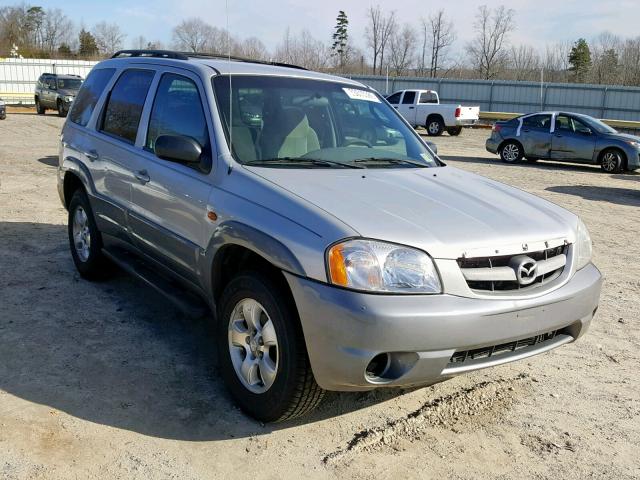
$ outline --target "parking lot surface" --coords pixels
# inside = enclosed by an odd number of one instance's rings
[[[383,391],[355,394],[330,394],[316,413],[294,422],[262,426],[235,409],[216,371],[215,352],[208,319],[188,319],[157,294],[123,274],[101,283],[90,283],[78,278],[68,251],[65,213],[56,193],[57,142],[63,119],[50,115],[13,114],[0,124],[0,478],[47,478],[195,479],[204,478],[564,478],[640,478],[640,417],[640,263],[637,250],[640,233],[640,174],[605,175],[596,167],[544,163],[505,165],[483,149],[488,130],[466,130],[458,137],[436,137],[440,155],[449,165],[491,177],[545,198],[579,214],[590,229],[594,245],[594,261],[606,276],[600,308],[589,333],[578,342],[525,361],[479,372],[411,392]]]

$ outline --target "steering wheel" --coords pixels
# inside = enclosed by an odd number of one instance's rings
[[[365,140],[359,139],[355,139],[357,140],[350,140],[345,142],[344,146],[346,147],[359,145],[364,146],[368,148],[373,148],[371,144]]]

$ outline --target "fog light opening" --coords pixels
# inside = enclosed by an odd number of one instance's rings
[[[366,377],[370,380],[378,380],[384,377],[389,369],[391,362],[391,356],[387,353],[382,353],[377,355],[371,360],[367,366],[365,371]]]

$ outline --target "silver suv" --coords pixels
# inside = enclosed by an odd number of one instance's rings
[[[53,109],[57,110],[59,116],[66,117],[75,98],[82,84],[82,78],[77,75],[68,75],[49,73],[45,73],[41,75],[36,83],[34,98],[37,113],[41,115],[45,114],[47,109]]]
[[[72,258],[80,274],[89,280],[105,276],[114,262],[188,311],[205,312],[215,320],[219,369],[231,393],[246,412],[263,421],[278,421],[304,414],[319,404],[325,390],[356,391],[385,387],[429,385],[461,373],[522,359],[576,340],[586,331],[598,307],[602,278],[591,260],[591,241],[585,225],[574,214],[528,193],[443,164],[380,94],[359,83],[290,66],[163,51],[123,51],[95,66],[79,93],[62,131],[58,180],[59,194],[69,213],[68,230]]]

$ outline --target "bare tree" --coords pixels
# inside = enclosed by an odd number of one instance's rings
[[[42,48],[51,54],[59,48],[63,44],[68,44],[71,39],[73,31],[73,22],[59,9],[51,9],[46,11],[42,28]]]
[[[267,49],[260,39],[256,37],[249,37],[240,43],[241,56],[252,59],[263,60],[268,59],[269,55]]]
[[[113,23],[110,24],[103,21],[95,25],[93,32],[99,52],[103,55],[111,54],[122,48],[123,42],[126,36],[117,24]]]
[[[330,65],[331,57],[331,52],[330,47],[326,45],[321,41],[316,39],[306,30],[301,31],[298,35],[292,35],[289,28],[287,28],[280,44],[276,47],[275,56],[276,60],[286,63],[302,66],[309,69],[318,70],[326,69]]]
[[[373,71],[375,73],[382,74],[384,65],[384,54],[396,25],[394,10],[385,16],[382,11],[379,5],[375,7],[370,7],[367,13],[369,23],[365,31],[367,45],[372,49]]]
[[[540,56],[531,46],[523,45],[517,46],[519,47],[512,46],[510,52],[510,62],[514,80],[535,80],[540,68]]]
[[[627,39],[621,47],[620,60],[620,74],[623,85],[631,85],[640,86],[640,36],[633,39]]]
[[[423,74],[426,73],[426,55],[427,47],[430,46],[430,60],[429,77],[437,77],[438,71],[446,58],[447,48],[451,46],[456,38],[453,22],[447,19],[444,10],[441,10],[429,16],[429,19],[421,19],[423,36],[421,62],[421,69]]]
[[[213,27],[198,18],[190,18],[183,21],[173,29],[173,44],[176,49],[192,52],[200,52],[204,51],[211,39]]]
[[[480,73],[483,79],[493,79],[503,69],[508,60],[507,44],[508,36],[515,28],[513,19],[514,11],[502,5],[492,10],[485,5],[479,7],[474,26],[476,36],[472,42],[468,43],[466,49],[473,65]]]
[[[417,38],[415,30],[409,25],[405,24],[401,31],[397,31],[392,34],[389,41],[390,65],[395,76],[400,76],[406,73],[415,60],[415,46]]]

